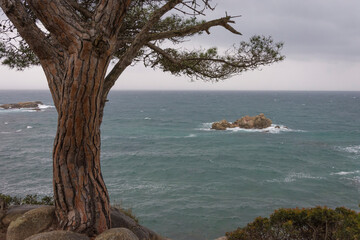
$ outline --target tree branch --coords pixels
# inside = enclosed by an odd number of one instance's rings
[[[120,30],[122,21],[125,15],[126,10],[130,4],[132,0],[101,0],[95,10],[94,17],[93,22],[94,20],[94,26],[96,31],[99,32],[108,38],[115,38]]]
[[[31,9],[49,32],[56,38],[58,42],[64,46],[65,48],[69,48],[72,43],[78,42],[78,40],[84,37],[85,30],[86,28],[84,23],[75,12],[73,7],[67,2],[59,0],[44,1],[34,0],[27,0],[26,2],[28,3]],[[70,53],[73,50],[69,49]]]
[[[222,26],[231,32],[238,35],[243,35],[228,24],[230,23],[234,23],[234,21],[230,20],[233,18],[230,16],[226,16],[228,17],[225,17],[206,22],[195,26],[187,27],[182,29],[165,32],[151,34],[147,37],[149,41],[159,40],[167,38],[181,37],[188,36],[195,34],[199,32],[206,31],[208,34],[210,28],[216,26]]]
[[[39,28],[36,24],[34,20],[30,17],[24,6],[20,1],[10,0],[0,0],[0,5],[4,12],[14,25],[21,36],[35,53],[40,60],[51,58],[54,56],[55,49],[51,47],[49,40],[43,32]]]
[[[174,64],[182,64],[180,63],[182,62],[177,59],[173,58],[173,56],[162,49],[153,44],[149,43],[147,43],[146,46],[147,46],[151,49],[159,54],[160,54],[166,58],[167,59]]]
[[[82,7],[76,0],[67,0],[70,5],[76,10],[80,12],[84,17],[88,19],[92,18],[93,13],[87,9]]]
[[[219,55],[216,48],[211,48],[207,50],[187,51],[181,51],[169,48],[165,49],[160,48],[154,44],[150,43],[146,44],[153,52],[146,55],[143,59],[145,66],[149,66],[153,68],[158,68],[170,72],[175,75],[185,75],[193,79],[198,79],[214,81],[222,80],[245,71],[255,69],[262,65],[266,65],[285,59],[280,53],[283,43],[274,43],[271,37],[253,36],[249,42],[241,42],[239,46],[227,51],[225,55]]]
[[[153,14],[149,21],[145,24],[141,30],[136,36],[133,41],[130,47],[126,51],[122,57],[107,76],[106,75],[104,86],[103,95],[106,99],[108,93],[115,82],[121,74],[126,68],[126,67],[130,65],[133,59],[138,53],[138,52],[144,45],[147,41],[148,32],[160,19],[163,15],[172,9],[178,4],[182,2],[182,0],[170,0],[164,5],[153,13]]]

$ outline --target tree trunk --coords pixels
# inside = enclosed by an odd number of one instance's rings
[[[84,42],[79,53],[74,53],[66,57],[66,61],[62,67],[66,70],[58,69],[50,64],[41,64],[44,68],[58,113],[58,123],[53,152],[53,183],[56,214],[61,228],[93,236],[99,234],[110,227],[110,210],[108,193],[102,177],[100,162],[100,127],[103,109],[101,106],[104,77],[110,58],[109,56],[100,56],[99,52],[93,51],[91,42]],[[56,82],[52,79],[58,77],[62,75],[60,86],[51,83]]]

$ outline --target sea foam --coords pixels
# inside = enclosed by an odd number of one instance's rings
[[[268,133],[277,134],[283,132],[307,132],[303,130],[298,130],[289,128],[284,125],[276,124],[272,124],[270,127],[262,129],[248,129],[236,127],[234,128],[228,128],[224,131],[235,132],[257,132]],[[216,131],[218,130],[211,129],[213,122],[209,123],[203,123],[201,128],[197,129],[199,130],[206,131]]]
[[[42,104],[40,104],[39,103],[38,108],[42,109],[55,108],[55,106]]]
[[[190,134],[187,136],[184,137],[187,138],[193,138],[198,136],[195,134]]]
[[[342,152],[349,153],[350,156],[348,157],[356,159],[360,158],[360,145],[350,145],[352,146],[344,147],[339,146],[335,148],[337,150]]]
[[[297,181],[299,179],[311,179],[320,180],[325,178],[323,177],[313,176],[307,173],[299,172],[289,172],[285,177],[285,178],[276,179],[266,180],[266,182],[272,182],[285,183],[289,183]]]
[[[342,150],[346,152],[351,153],[359,154],[360,152],[360,145],[356,145],[358,146],[352,146],[341,148]]]
[[[356,171],[349,171],[351,172],[341,171],[336,173],[332,173],[329,175],[350,175],[360,173],[360,171],[358,170]]]

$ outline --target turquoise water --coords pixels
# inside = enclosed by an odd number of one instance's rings
[[[330,207],[343,206],[359,210],[360,192],[360,92],[135,92],[112,92],[109,98],[102,127],[102,169],[112,202],[121,202],[126,207],[131,207],[142,224],[165,236],[177,240],[196,240],[213,239],[249,222],[258,216],[267,216],[275,209],[281,207],[307,207],[326,205]],[[18,110],[0,110],[0,192],[20,196],[27,194],[51,194],[52,182],[51,151],[57,116],[48,91],[27,92],[11,91],[0,91],[0,103],[40,100],[46,105],[41,112]],[[263,113],[277,125],[282,126],[280,130],[273,127],[263,131],[236,129],[224,131],[209,130],[211,123],[223,119],[234,121],[244,115],[253,115]]]

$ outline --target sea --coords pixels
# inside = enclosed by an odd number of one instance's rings
[[[247,224],[259,216],[267,217],[278,208],[327,206],[333,208],[342,206],[359,211],[360,195],[360,92],[212,91],[112,91],[109,96],[101,129],[102,172],[113,204],[120,204],[126,208],[131,208],[142,224],[160,234],[175,240],[212,240]],[[28,194],[52,195],[52,147],[56,129],[57,113],[48,90],[39,91],[0,91],[0,104],[24,101],[42,101],[41,111],[25,110],[0,110],[0,193],[23,197]],[[213,122],[225,119],[231,122],[245,115],[252,116],[263,113],[274,122],[271,127],[261,130],[249,130],[237,128],[220,131],[210,129]]]

